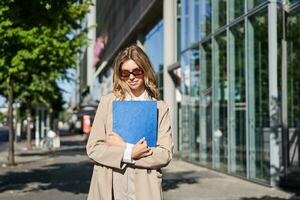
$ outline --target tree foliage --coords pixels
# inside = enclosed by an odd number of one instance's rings
[[[50,88],[57,78],[66,78],[66,70],[76,65],[77,56],[81,46],[87,44],[86,37],[86,30],[82,29],[83,20],[90,4],[90,1],[66,0],[61,1],[49,0],[30,0],[26,1],[20,0],[5,0],[0,2],[0,81],[3,95],[7,96],[6,91],[8,77],[14,81],[14,91],[19,100],[34,96],[34,91],[39,94],[48,93],[54,91],[54,87]],[[37,95],[37,101],[45,101],[41,95]]]

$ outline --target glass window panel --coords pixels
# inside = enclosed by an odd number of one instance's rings
[[[300,117],[300,67],[300,61],[299,59],[300,55],[300,51],[299,47],[300,43],[300,8],[298,8],[287,15],[287,21],[287,56],[287,93],[288,119],[289,145],[289,151],[288,149],[289,157],[289,165],[292,167],[298,167],[299,170],[300,163],[299,161],[300,153],[299,137]]]
[[[191,127],[195,126],[193,125],[194,119],[194,115],[191,115],[191,105],[190,96],[186,95],[182,95],[181,103],[180,122],[181,123],[180,136],[179,141],[180,139],[180,154],[181,158],[186,159],[190,159],[191,157],[191,153],[193,150],[191,147],[191,143],[194,141],[191,141],[191,136],[194,129]]]
[[[160,92],[160,97],[163,98],[163,22],[162,20],[158,23],[152,28],[146,36],[145,39],[145,48],[153,67],[154,71],[155,71],[156,79],[158,83],[158,88]]]
[[[182,36],[181,46],[181,50],[185,50],[193,44],[200,41],[200,5],[199,0],[183,0],[181,3],[181,14],[182,12],[181,19],[181,29],[182,33],[184,33]]]
[[[190,69],[191,75],[191,96],[196,97],[194,98],[199,99],[200,93],[199,95],[200,73],[199,55],[199,48],[193,48],[191,52],[190,63],[191,71]]]
[[[201,118],[200,125],[200,163],[210,166],[212,165],[212,87],[212,53],[211,40],[202,45],[200,49],[201,57],[201,88],[200,111],[200,120]]]
[[[202,79],[202,90],[206,90],[211,89],[212,85],[212,54],[211,49],[212,51],[211,41],[204,43],[201,48],[202,64],[203,71],[205,71],[205,74],[203,74]]]
[[[300,77],[300,72],[299,68],[300,64],[300,60],[297,58],[300,54],[300,49],[298,48],[300,44],[300,27],[299,20],[300,22],[300,17],[299,13],[300,9],[297,10],[289,14],[287,21],[287,42],[288,50],[287,48],[288,64],[288,123],[289,127],[296,127],[300,125],[300,100],[299,95],[300,89],[300,79],[297,77]]]
[[[245,1],[243,0],[230,0],[228,1],[229,5],[229,13],[230,19],[231,21],[236,18],[244,14],[245,10]]]
[[[216,29],[225,25],[226,25],[227,14],[225,13],[227,13],[227,9],[226,9],[227,7],[226,2],[228,1],[224,0],[216,0],[215,2],[214,9],[215,10],[214,12],[215,20],[214,24],[215,24],[214,28]]]
[[[181,104],[181,126],[180,139],[181,156],[187,159],[194,161],[199,161],[199,99],[200,72],[199,57],[199,49],[197,48],[186,52],[182,54],[181,59],[181,68],[183,80],[181,83],[183,92]]]
[[[269,84],[268,61],[268,17],[267,10],[256,14],[250,18],[248,31],[249,55],[248,63],[249,67],[249,73],[251,77],[249,85],[251,93],[249,96],[249,102],[251,102],[250,108],[254,109],[253,114],[250,118],[250,121],[254,123],[254,131],[249,133],[251,138],[250,147],[250,174],[251,178],[260,179],[265,180],[266,184],[269,180],[270,176],[269,172],[270,154],[269,144],[270,132],[269,128],[270,124],[269,113]]]
[[[189,5],[189,0],[182,0],[181,3],[181,50],[183,50],[189,47],[190,39],[190,32],[189,28],[190,20],[189,9],[190,3]]]
[[[190,122],[194,121],[193,117],[195,117],[189,113],[191,113],[190,92],[190,51],[185,51],[181,56],[181,70],[182,76],[181,74],[182,79],[181,84],[182,95],[181,106],[181,114],[180,112],[181,119],[180,140],[181,144],[180,145],[181,151],[180,153],[182,158],[189,159],[192,150],[191,147],[191,131],[193,131],[194,130],[190,128],[194,125]]]
[[[189,95],[190,93],[190,70],[189,55],[190,55],[189,51],[186,51],[186,52],[182,54],[181,59],[181,78],[182,76],[181,85],[181,93],[184,95]]]
[[[216,73],[214,77],[214,82],[215,80],[216,88],[215,86],[216,91],[214,99],[215,105],[214,104],[215,114],[214,118],[215,124],[214,136],[215,146],[215,151],[217,159],[215,160],[215,164],[216,168],[221,170],[227,172],[228,151],[227,150],[228,145],[227,144],[228,137],[227,131],[228,133],[227,126],[227,121],[228,93],[227,67],[227,44],[226,46],[227,41],[226,32],[224,32],[216,37],[215,53],[216,65]]]
[[[267,0],[247,0],[248,4],[248,10],[253,8],[265,2],[267,2]]]
[[[299,2],[299,0],[290,0],[290,2],[291,4]]]
[[[201,38],[205,37],[205,36],[210,34],[211,33],[212,21],[212,15],[211,0],[201,0],[200,3],[200,15],[201,31],[200,29]]]
[[[191,75],[191,99],[190,103],[191,107],[191,111],[190,113],[192,122],[191,127],[192,131],[190,131],[191,135],[191,148],[192,150],[191,155],[191,159],[195,161],[199,161],[199,139],[200,139],[199,135],[200,131],[199,124],[199,101],[200,93],[199,95],[200,89],[200,74],[199,53],[199,48],[196,48],[191,50],[190,64],[191,70],[190,69]]]
[[[246,86],[245,75],[245,32],[244,23],[240,23],[231,29],[231,45],[230,43],[232,53],[229,56],[233,56],[231,64],[233,68],[233,90],[231,98],[233,98],[233,104],[232,119],[231,126],[234,128],[231,130],[234,137],[231,137],[231,152],[232,158],[231,165],[232,163],[231,169],[232,173],[234,173],[240,176],[246,176],[246,95],[245,90]]]
[[[191,44],[197,42],[201,41],[200,40],[200,5],[199,0],[194,0],[192,5],[193,11],[193,23],[191,27],[191,31],[193,34],[193,35],[192,39]]]
[[[182,16],[181,11],[181,0],[177,0],[177,27],[176,25],[177,31],[177,49],[176,53],[177,58],[175,59],[179,60],[181,51],[181,43],[182,39],[181,34],[181,14]]]

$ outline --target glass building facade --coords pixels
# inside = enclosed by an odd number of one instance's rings
[[[286,2],[262,0],[180,0],[178,7],[180,11],[180,51],[181,79],[180,90],[182,94],[179,122],[180,123],[178,148],[181,158],[217,170],[264,184],[273,185],[272,178],[275,173],[282,175],[283,179],[295,175],[300,177],[300,149],[299,145],[300,135],[300,71],[299,67],[300,19],[300,1],[295,0]]]

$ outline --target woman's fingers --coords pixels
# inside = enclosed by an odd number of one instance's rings
[[[146,149],[148,150],[144,152],[137,157],[137,159],[149,156],[153,154],[153,149],[149,148],[150,149]]]
[[[149,148],[142,156],[142,157],[146,157],[147,156],[152,155],[153,151],[153,149]]]
[[[143,138],[139,140],[136,144],[141,144],[145,141],[146,141],[144,136]]]
[[[132,152],[132,158],[134,159],[138,159],[152,154],[152,149],[149,148],[145,139],[146,138],[142,138],[139,142],[134,145]]]

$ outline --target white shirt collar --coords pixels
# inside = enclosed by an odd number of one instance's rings
[[[148,100],[149,98],[149,96],[146,90],[144,90],[144,91],[141,95],[137,97],[133,97],[129,95],[126,95],[126,100]]]

